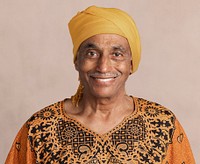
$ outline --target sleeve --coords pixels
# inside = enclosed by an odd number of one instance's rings
[[[182,127],[177,119],[176,118],[175,125],[175,131],[173,135],[172,143],[170,144],[168,148],[166,157],[163,163],[170,164],[195,164],[195,162],[190,145],[187,137]]]
[[[36,163],[35,158],[34,152],[31,150],[31,146],[29,141],[28,138],[28,131],[27,124],[25,123],[18,133],[13,143],[9,153],[5,162],[5,164],[34,164]]]

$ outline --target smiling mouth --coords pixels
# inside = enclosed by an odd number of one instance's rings
[[[95,73],[90,73],[89,76],[91,78],[97,82],[104,83],[108,83],[113,81],[121,74],[117,73],[113,73],[111,72],[105,73],[93,72]]]
[[[115,78],[119,76],[121,74],[119,73],[103,73],[96,72],[92,73],[89,73],[88,75],[93,78],[104,79]]]
[[[97,77],[92,77],[93,79],[101,82],[108,82],[114,80],[116,77],[103,78]]]

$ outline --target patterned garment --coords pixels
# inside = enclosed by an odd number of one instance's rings
[[[35,163],[42,164],[162,164],[195,164],[188,140],[180,124],[171,111],[160,105],[140,98],[133,98],[135,105],[135,110],[131,115],[126,117],[119,125],[104,135],[100,135],[88,129],[76,120],[71,118],[63,112],[63,107],[64,101],[59,102],[49,106],[41,110],[32,116],[25,124],[19,132],[14,142],[6,161],[6,164],[31,164]]]

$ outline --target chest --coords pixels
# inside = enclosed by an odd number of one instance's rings
[[[173,124],[171,119],[165,117],[165,120],[153,119],[148,120],[144,117],[140,115],[128,118],[105,135],[99,135],[86,128],[79,123],[73,120],[58,118],[53,121],[41,122],[36,123],[35,125],[30,127],[29,134],[29,138],[36,155],[38,163],[46,162],[59,163],[86,163],[90,164],[97,163],[95,164],[128,163],[161,163],[163,158],[166,154],[167,146],[171,141],[172,137]]]

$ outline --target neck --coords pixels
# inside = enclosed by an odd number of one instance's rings
[[[116,113],[122,111],[123,111],[126,109],[131,109],[132,107],[132,98],[131,98],[124,93],[123,94],[119,94],[115,96],[111,97],[105,97],[101,98],[88,95],[84,95],[80,103],[80,105],[81,111],[87,115],[100,114],[98,115],[106,116],[106,117],[112,114],[112,113]],[[89,100],[91,101],[88,101]]]
[[[75,118],[82,124],[88,128],[99,134],[104,134],[116,126],[127,116],[131,114],[134,110],[133,99],[125,94],[116,94],[117,96],[106,98],[96,98],[93,96],[84,95],[81,100],[78,107],[74,108],[70,108],[70,104],[68,109],[67,107],[66,110],[67,114],[73,118]]]

